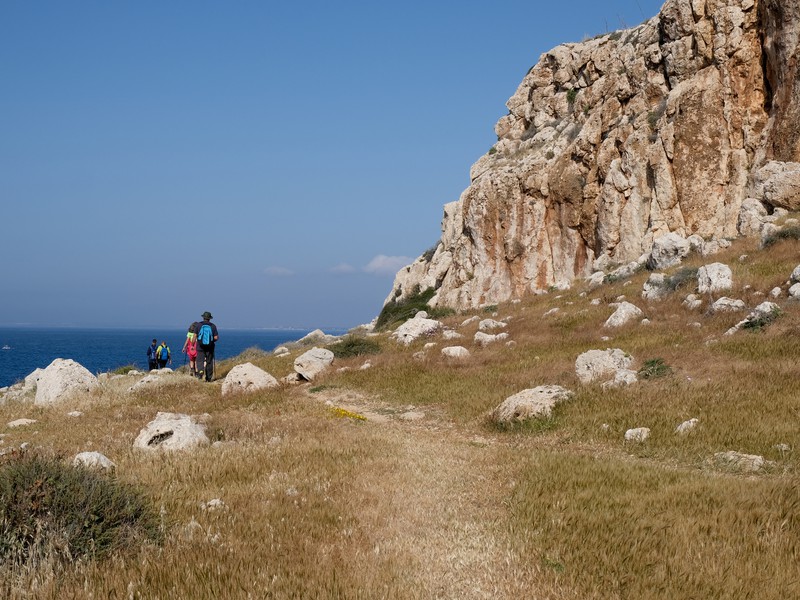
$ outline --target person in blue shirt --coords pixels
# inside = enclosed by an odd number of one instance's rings
[[[151,344],[147,350],[148,370],[154,370],[158,368],[157,355],[157,339],[153,339]]]
[[[210,322],[213,317],[210,312],[206,311],[202,314],[203,321],[197,323],[197,359],[198,377],[209,382],[213,379],[215,344],[218,339],[218,333],[216,325]]]

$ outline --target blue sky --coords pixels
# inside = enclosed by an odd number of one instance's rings
[[[347,327],[368,321],[379,312],[397,270],[438,241],[443,204],[457,199],[469,183],[469,167],[495,143],[494,123],[507,112],[505,102],[540,55],[555,45],[638,24],[657,13],[662,3],[649,0],[541,3],[508,0],[383,3],[373,2],[251,2],[157,1],[116,2],[4,0],[0,5],[0,213],[4,257],[0,264],[0,325],[127,327],[184,326],[209,309],[220,327]]]

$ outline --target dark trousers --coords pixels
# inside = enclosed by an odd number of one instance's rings
[[[213,376],[214,358],[214,346],[204,347],[198,344],[197,365],[197,370],[200,375],[205,378],[206,381],[212,381]]]
[[[148,359],[148,364],[149,370],[153,370],[158,368],[157,360],[155,359]]]

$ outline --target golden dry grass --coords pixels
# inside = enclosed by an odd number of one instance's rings
[[[133,395],[124,392],[131,379],[113,379],[92,396],[47,409],[13,403],[0,407],[0,423],[23,417],[38,419],[32,427],[4,430],[4,449],[26,442],[65,454],[98,449],[116,462],[118,478],[142,486],[162,512],[167,541],[162,548],[135,548],[106,562],[78,564],[64,571],[3,572],[0,590],[8,598],[523,598],[561,599],[800,598],[800,496],[796,448],[800,448],[800,365],[800,306],[784,298],[782,318],[764,330],[722,335],[744,315],[713,315],[689,311],[680,303],[691,288],[683,288],[664,301],[647,303],[638,298],[647,273],[591,291],[577,288],[498,307],[498,317],[511,317],[507,330],[515,345],[473,346],[477,323],[460,327],[467,314],[444,320],[465,337],[451,343],[438,338],[423,360],[414,357],[428,339],[405,348],[381,337],[382,354],[368,357],[373,368],[360,370],[364,357],[338,360],[334,369],[313,384],[222,398],[219,386],[176,377],[175,384]],[[721,261],[732,266],[736,288],[727,294],[755,307],[772,287],[783,284],[800,259],[800,243],[787,239],[763,252],[743,241],[712,259],[689,258],[688,268]],[[671,374],[612,391],[578,383],[574,359],[584,350],[619,347],[634,356],[636,368],[657,357],[671,368]],[[160,410],[200,415],[215,446],[180,454],[143,454],[132,449],[133,438]],[[511,393],[542,384],[559,384],[576,392],[548,421],[502,429],[490,423],[487,414]],[[613,310],[608,304],[622,294],[642,308],[652,323],[608,331],[601,326]],[[712,461],[713,454],[730,450],[760,455],[772,462],[763,472],[747,475],[726,471]],[[249,352],[247,359],[279,377],[291,371],[293,359]],[[444,358],[439,350],[450,343],[468,346],[472,354],[466,362]],[[624,441],[626,429],[650,427],[652,436],[642,445]],[[690,436],[675,435],[676,425],[695,417],[701,424]],[[219,497],[225,508],[209,511],[204,504]],[[220,377],[236,363],[219,363]],[[77,408],[83,417],[65,415]]]

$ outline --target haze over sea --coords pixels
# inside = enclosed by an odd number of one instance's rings
[[[166,340],[171,350],[173,361],[172,368],[183,366],[185,355],[180,352],[186,335],[186,329],[113,329],[0,327],[0,387],[8,386],[23,379],[37,368],[45,368],[56,358],[73,359],[95,374],[113,370],[121,366],[134,365],[141,370],[147,370],[146,350],[152,339]],[[220,339],[216,348],[216,359],[220,360],[238,355],[247,348],[256,347],[269,352],[282,343],[299,339],[312,330],[306,329],[280,329],[234,330],[219,328]],[[331,329],[324,332],[338,336],[346,331],[341,329]]]

